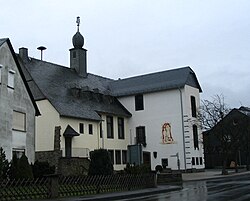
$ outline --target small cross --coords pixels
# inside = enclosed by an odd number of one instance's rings
[[[78,29],[77,27],[78,33],[79,31],[80,19],[80,17],[78,16],[76,21],[77,25]]]

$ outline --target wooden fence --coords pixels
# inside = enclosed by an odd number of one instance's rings
[[[50,178],[43,178],[39,179],[29,179],[9,180],[4,180],[0,181],[0,200],[3,201],[22,200],[47,198],[51,197],[49,186]]]
[[[156,179],[155,174],[146,174],[130,175],[126,174],[122,175],[117,174],[111,175],[103,176],[105,175],[95,176],[69,177],[62,177],[58,175],[52,175],[44,178],[38,179],[14,180],[8,180],[0,181],[0,201],[21,200],[37,199],[48,198],[53,198],[71,196],[76,196],[94,194],[111,192],[120,191],[132,190],[144,188],[155,187],[156,185]]]

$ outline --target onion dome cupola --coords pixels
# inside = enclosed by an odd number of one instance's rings
[[[72,41],[74,48],[82,48],[84,44],[84,38],[79,31],[80,19],[80,17],[77,17],[76,24],[77,22],[77,33],[73,36]]]
[[[84,38],[79,31],[80,19],[80,17],[77,17],[76,24],[77,22],[77,31],[75,35],[73,36],[72,41],[74,47],[71,49],[70,50],[70,68],[74,69],[77,73],[80,76],[86,78],[88,74],[87,71],[87,50],[83,48],[84,42]]]

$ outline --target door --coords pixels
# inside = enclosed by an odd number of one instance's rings
[[[70,158],[72,155],[72,138],[70,137],[65,137],[65,157]]]
[[[151,156],[150,152],[145,152],[144,150],[143,155],[143,164],[149,165],[151,169]]]

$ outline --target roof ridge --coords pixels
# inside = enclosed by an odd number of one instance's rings
[[[57,67],[61,67],[65,69],[72,69],[70,67],[59,64],[53,63],[48,61],[42,60],[36,58],[30,57],[32,62],[32,60],[35,60],[37,62],[45,63],[53,65]]]
[[[54,65],[56,67],[58,67],[69,70],[71,70],[73,69],[67,66],[62,65],[47,61],[42,60],[35,58],[31,58],[31,61],[34,60],[37,62],[43,62],[47,64]],[[106,77],[92,73],[87,73],[90,75],[102,78],[103,79],[109,80],[110,81],[114,81],[114,79]]]
[[[134,78],[136,78],[148,76],[158,74],[165,72],[168,72],[181,70],[187,68],[189,68],[193,73],[193,70],[189,67],[191,66],[186,66],[184,67],[179,67],[167,70],[164,70],[151,73],[143,74],[131,77],[129,77],[122,79],[114,80],[114,82],[126,80]]]

